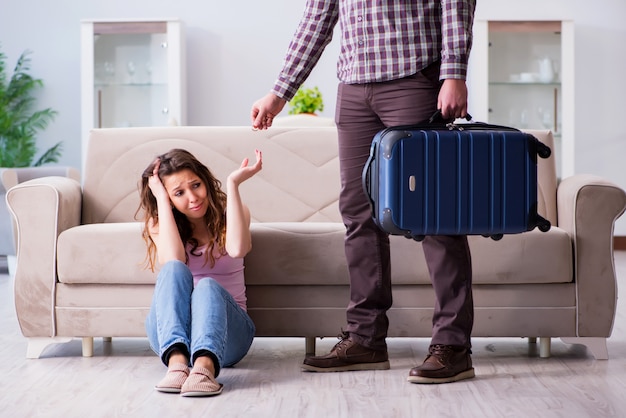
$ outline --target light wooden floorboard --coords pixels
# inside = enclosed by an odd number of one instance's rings
[[[114,339],[110,344],[97,339],[94,344],[95,355],[91,358],[81,358],[81,340],[49,347],[38,360],[26,360],[26,342],[19,330],[13,305],[13,282],[0,260],[0,354],[3,359],[0,366],[0,417],[240,417],[248,415],[256,417],[573,417],[626,417],[626,306],[619,300],[617,318],[612,337],[608,341],[609,361],[598,361],[582,346],[565,344],[556,338],[552,341],[552,358],[539,358],[538,345],[530,345],[523,339],[475,338],[473,359],[477,375],[473,380],[444,385],[422,386],[406,382],[407,370],[423,360],[429,341],[425,339],[394,338],[388,340],[391,365],[390,371],[330,373],[300,372],[305,340],[296,338],[256,338],[249,355],[236,367],[223,370],[218,380],[225,385],[224,394],[214,398],[195,399],[159,393],[152,389],[166,371],[149,348],[146,339]],[[621,291],[626,281],[626,251],[620,251],[615,254]],[[337,340],[329,338],[318,341],[318,354],[329,350]]]

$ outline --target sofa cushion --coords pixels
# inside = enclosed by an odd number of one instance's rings
[[[228,175],[240,165],[244,158],[254,158],[254,149],[263,151],[263,170],[256,175],[253,180],[242,184],[241,192],[255,222],[293,221],[330,221],[341,222],[338,207],[338,198],[340,185],[336,127],[301,128],[286,127],[254,132],[250,128],[232,127],[155,127],[150,128],[120,128],[96,129],[91,132],[87,158],[90,163],[84,179],[83,210],[83,223],[131,222],[139,205],[138,183],[142,172],[157,156],[175,148],[187,149],[209,168],[218,179],[224,182]]]
[[[343,243],[345,231],[344,226],[338,223],[265,223],[253,225],[253,249],[246,259],[246,282],[250,285],[282,284],[319,285],[348,284],[349,280],[345,260]],[[570,283],[573,277],[572,245],[568,233],[554,226],[550,231],[545,233],[535,230],[521,234],[508,235],[497,241],[479,236],[468,237],[472,256],[474,284],[521,284],[544,283]],[[430,284],[430,279],[420,243],[398,236],[391,236],[392,278],[394,284]],[[255,264],[263,267],[255,270]],[[275,260],[270,265],[267,260]]]
[[[472,257],[473,285],[488,284],[527,284],[550,283],[572,283],[573,273],[573,260],[571,239],[566,232],[556,227],[553,227],[546,233],[535,230],[520,234],[505,235],[501,240],[497,241],[480,236],[472,236],[468,238]],[[396,284],[430,283],[423,251],[413,241],[403,237],[391,236],[392,280]]]
[[[347,285],[349,281],[343,246],[345,230],[343,224],[332,222],[277,222],[277,223],[252,223],[253,249],[246,259],[246,280],[248,285]],[[141,237],[141,222],[81,225],[65,231],[58,238],[58,278],[61,283],[100,284],[143,284],[154,283],[156,274],[145,268],[145,244]],[[472,255],[474,284],[509,284],[564,283],[571,282],[573,275],[572,247],[569,236],[561,229],[554,227],[546,234],[537,230],[521,234],[508,235],[497,241],[479,236],[469,237]],[[430,280],[420,243],[402,237],[392,236],[392,279],[395,284],[429,284]],[[82,260],[79,266],[74,260]]]
[[[141,236],[142,223],[138,222],[122,223],[92,224],[77,226],[64,231],[59,235],[57,245],[57,265],[58,279],[60,283],[103,284],[155,284],[155,274],[145,267],[146,245]],[[75,262],[80,259],[80,263]]]

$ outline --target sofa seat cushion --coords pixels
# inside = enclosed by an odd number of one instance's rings
[[[253,250],[246,258],[246,281],[248,285],[345,285],[350,282],[345,262],[344,243],[345,227],[338,223],[313,223],[271,223],[253,224]],[[521,234],[509,235],[498,241],[480,236],[469,237],[472,256],[474,284],[522,284],[545,283],[569,283],[573,281],[573,262],[571,238],[564,230],[554,227],[547,234],[536,230]],[[392,278],[394,284],[430,284],[430,278],[420,243],[402,237],[391,236]]]
[[[535,230],[520,234],[506,235],[498,241],[480,236],[472,236],[468,238],[472,257],[473,285],[487,284],[491,285],[510,284],[557,283],[569,283],[573,281],[573,259],[571,239],[565,231],[557,227],[553,227],[546,233]],[[403,237],[392,237],[392,281],[397,284],[430,283],[423,251],[415,249],[415,243]]]
[[[82,225],[74,227],[64,231],[59,235],[57,245],[57,271],[59,282],[71,284],[154,284],[156,275],[146,267],[145,259],[146,255],[146,245],[141,236],[143,224],[139,222],[127,223],[106,223]]]
[[[252,223],[253,249],[245,258],[247,286],[280,285],[315,285],[319,286],[348,285],[349,278],[345,260],[344,245],[345,227],[339,222],[270,222],[272,223]],[[60,282],[70,284],[153,284],[157,275],[145,267],[145,244],[141,236],[142,223],[136,222],[82,225],[64,231],[58,238],[58,277]],[[536,230],[521,234],[508,235],[497,241],[479,236],[469,236],[473,267],[474,285],[564,283],[573,282],[572,244],[568,233],[554,226],[548,233]],[[430,284],[430,279],[420,243],[402,237],[391,236],[393,284]],[[82,260],[78,266],[74,260]]]
[[[272,222],[270,223],[252,223],[251,228],[253,241],[251,252],[245,257],[245,276],[247,285],[316,285],[320,286],[335,285],[347,285],[349,281],[344,249],[345,226],[341,223],[333,222]]]

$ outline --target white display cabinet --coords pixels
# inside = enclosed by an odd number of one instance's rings
[[[574,132],[574,30],[572,21],[507,21],[477,20],[474,25],[474,43],[471,55],[468,82],[470,90],[468,111],[475,119],[525,129],[550,129],[554,134],[557,160],[557,172],[561,178],[574,174],[575,139]]]
[[[84,159],[89,131],[93,128],[180,125],[186,124],[185,107],[185,62],[183,28],[178,19],[144,21],[130,20],[105,21],[83,20],[81,24],[82,142],[82,154]]]

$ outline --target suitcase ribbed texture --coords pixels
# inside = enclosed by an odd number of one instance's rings
[[[419,238],[424,235],[484,235],[497,236],[528,231],[544,221],[537,213],[537,141],[533,136],[519,131],[459,130],[425,130],[387,129],[374,138],[368,171],[368,188],[376,221],[386,232]]]

